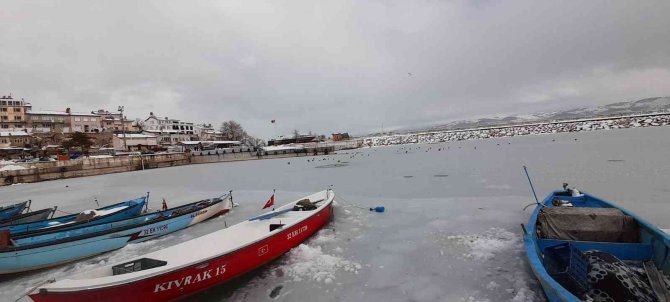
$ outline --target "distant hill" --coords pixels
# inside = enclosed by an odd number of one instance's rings
[[[407,129],[394,132],[398,133],[424,131],[431,131],[461,129],[495,126],[534,122],[544,122],[557,120],[576,119],[636,114],[658,112],[670,112],[670,97],[656,97],[643,99],[637,101],[621,102],[601,106],[589,107],[583,107],[562,111],[501,117],[485,118],[474,120],[468,120],[458,121],[416,129]]]

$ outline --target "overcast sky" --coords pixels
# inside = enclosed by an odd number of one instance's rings
[[[35,111],[71,107],[74,111],[115,110],[118,105],[125,105],[128,118],[146,118],[151,110],[158,115],[195,122],[239,121],[250,133],[265,139],[275,134],[269,120],[276,119],[277,133],[290,133],[292,129],[326,134],[342,131],[360,134],[384,128],[418,125],[476,117],[533,112],[670,95],[670,1],[360,1],[252,1],[15,1],[0,0],[0,93],[30,100]]]

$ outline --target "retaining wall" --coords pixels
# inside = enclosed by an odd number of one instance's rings
[[[266,159],[292,157],[309,156],[333,153],[334,148],[330,147],[320,147],[297,150],[290,150],[263,152],[247,149],[243,151],[231,152],[225,152],[207,151],[195,153],[180,153],[134,156],[125,156],[106,158],[86,158],[62,161],[32,163],[29,168],[20,170],[0,171],[0,186],[18,183],[29,183],[49,180],[107,174],[192,164],[199,164],[234,161]]]

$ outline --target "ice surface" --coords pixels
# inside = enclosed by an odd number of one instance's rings
[[[240,205],[229,214],[159,239],[138,244],[73,264],[2,279],[0,289],[4,298],[14,300],[34,284],[49,277],[59,278],[111,261],[116,262],[203,235],[261,213],[261,208],[276,188],[276,204],[291,201],[332,185],[338,196],[333,221],[305,243],[277,260],[245,277],[195,296],[190,301],[542,301],[543,295],[526,262],[521,241],[520,223],[526,223],[532,211],[521,209],[534,201],[521,166],[527,165],[540,199],[566,181],[579,189],[618,203],[664,229],[670,228],[667,181],[670,169],[667,153],[670,148],[670,127],[644,128],[479,140],[429,145],[409,145],[344,151],[335,155],[186,166],[1,187],[3,198],[9,200],[32,199],[34,209],[57,205],[64,211],[75,213],[95,207],[95,198],[104,206],[151,193],[149,208],[159,208],[163,197],[171,207],[233,191],[234,201]],[[367,209],[376,206],[386,206],[386,213],[376,213]],[[315,167],[332,164],[328,169]]]

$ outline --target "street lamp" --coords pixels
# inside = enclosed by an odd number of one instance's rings
[[[124,110],[124,106],[118,106],[118,110],[120,113],[121,114],[122,128],[124,146],[124,150],[128,151],[126,140],[125,128],[124,113],[123,115]]]

